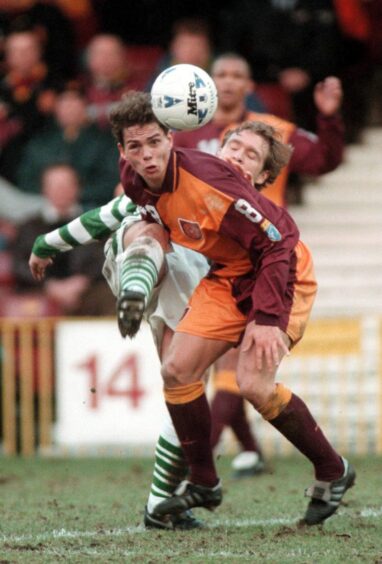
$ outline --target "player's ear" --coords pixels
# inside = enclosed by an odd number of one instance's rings
[[[168,130],[167,135],[167,137],[170,142],[171,146],[173,146],[173,134],[171,130]]]
[[[120,143],[117,144],[117,145],[120,157],[123,159],[126,159],[126,155],[125,154],[123,145]]]
[[[256,179],[255,183],[257,186],[261,186],[265,184],[268,179],[270,174],[270,171],[268,170],[262,170],[264,171],[260,172]]]

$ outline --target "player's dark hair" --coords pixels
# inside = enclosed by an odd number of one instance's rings
[[[270,125],[260,121],[245,121],[235,128],[227,130],[223,138],[221,146],[223,147],[233,134],[240,134],[243,130],[248,130],[262,137],[269,145],[269,151],[265,161],[263,170],[269,171],[269,176],[263,184],[259,185],[255,184],[257,188],[263,187],[275,181],[282,168],[287,165],[290,159],[293,149],[291,145],[283,143],[281,139],[281,134],[275,128]]]
[[[167,134],[168,128],[159,122],[152,111],[151,98],[150,94],[138,91],[130,91],[122,96],[121,100],[111,111],[109,116],[112,132],[118,143],[123,144],[123,129],[137,125],[141,126],[152,123],[157,123],[163,131]]]

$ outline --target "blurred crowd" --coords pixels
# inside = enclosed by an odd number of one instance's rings
[[[51,270],[43,288],[36,286],[28,272],[27,262],[35,236],[66,223],[86,210],[105,203],[112,198],[118,182],[118,152],[108,124],[108,112],[125,91],[132,89],[148,90],[158,73],[171,64],[181,62],[195,64],[209,71],[221,53],[236,54],[246,60],[245,89],[237,94],[249,112],[268,113],[315,133],[317,126],[315,96],[315,86],[328,76],[339,76],[343,91],[342,113],[345,127],[344,143],[361,143],[363,131],[368,124],[382,125],[382,0],[222,0],[219,4],[206,0],[202,3],[147,0],[120,2],[113,0],[0,0],[0,316],[60,314],[77,315],[103,315],[115,312],[111,297],[101,277],[102,248],[95,246],[61,258]]]

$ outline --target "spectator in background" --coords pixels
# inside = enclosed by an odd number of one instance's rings
[[[176,21],[173,28],[173,36],[167,52],[160,62],[152,78],[149,82],[147,89],[150,90],[155,78],[166,68],[175,64],[192,64],[210,72],[214,55],[214,51],[209,27],[206,21],[202,19],[192,18],[186,18],[181,20]],[[246,95],[246,104],[248,108],[254,111],[262,112],[266,111],[265,106],[255,92],[255,83],[249,77]]]
[[[209,27],[205,20],[201,19],[196,19],[188,18],[176,21],[173,27],[173,36],[169,48],[169,52],[165,61],[166,66],[173,64],[183,63],[195,65],[208,71],[213,57],[213,49]]]
[[[70,87],[58,95],[54,108],[55,123],[43,132],[39,133],[32,137],[26,146],[21,159],[18,174],[18,187],[26,192],[33,193],[39,193],[42,173],[46,167],[59,161],[68,163],[75,169],[80,178],[82,188],[81,197],[81,204],[86,208],[95,207],[112,198],[114,186],[118,183],[118,153],[110,131],[101,130],[96,124],[89,123],[86,110],[86,100],[83,93],[78,88]]]
[[[86,99],[88,105],[87,109],[89,118],[93,121],[98,123],[101,127],[109,128],[108,118],[108,114],[113,104],[119,101],[123,93],[130,89],[138,89],[138,85],[130,78],[126,57],[125,46],[122,40],[115,35],[107,34],[101,34],[95,36],[91,41],[86,51],[85,62],[85,74],[83,78]]]
[[[265,103],[271,112],[295,122],[298,126],[315,131],[315,109],[312,103],[313,86],[325,77],[331,75],[339,76],[341,60],[342,41],[332,0],[258,0],[254,3],[250,0],[238,0],[235,5],[221,12],[220,24],[226,32],[220,38],[219,46],[225,49],[237,51],[249,61],[254,79],[258,84]],[[289,116],[281,113],[289,106],[292,112]],[[280,108],[280,98],[283,104]]]
[[[16,183],[16,173],[23,146],[36,132],[41,131],[48,121],[54,106],[55,92],[56,85],[49,74],[49,70],[43,59],[41,45],[37,36],[33,31],[19,31],[9,33],[5,42],[5,58],[6,72],[0,83],[0,174],[11,182]]]
[[[32,13],[35,18],[35,9],[40,18],[40,7],[42,7],[43,18],[50,12],[50,8],[53,8],[64,16],[67,22],[69,21],[74,34],[73,43],[77,51],[85,47],[92,36],[97,32],[98,26],[98,20],[94,5],[103,0],[92,1],[94,0],[1,0],[0,5],[0,10],[7,15],[9,19],[14,19],[21,15]],[[60,29],[57,33],[61,34]]]
[[[43,292],[46,298],[57,304],[63,314],[78,315],[109,315],[115,313],[115,302],[109,291],[107,284],[102,280],[101,272],[104,259],[101,245],[93,245],[89,247],[79,247],[69,254],[60,254],[48,270]],[[42,175],[41,191],[44,198],[43,206],[40,213],[20,225],[16,239],[13,246],[13,272],[18,292],[36,292],[38,286],[31,275],[28,265],[31,243],[38,235],[61,226],[78,216],[82,210],[80,203],[80,187],[78,175],[71,166],[64,164],[55,164],[45,169]]]
[[[72,23],[59,6],[59,3],[49,0],[39,0],[32,3],[29,8],[23,10],[11,20],[10,24],[13,31],[21,31],[25,30],[34,31],[38,37],[44,53],[44,59],[49,69],[50,74],[59,82],[66,81],[75,77],[77,73],[77,54],[75,46],[75,37]]]
[[[175,64],[193,64],[209,72],[210,67],[213,57],[213,48],[208,23],[202,19],[196,18],[185,18],[175,22],[172,29],[172,37],[169,43],[167,50],[164,55],[160,60],[157,67],[147,85],[147,90],[150,90],[155,78],[165,69]]]

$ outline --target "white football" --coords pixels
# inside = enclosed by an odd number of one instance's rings
[[[191,130],[199,128],[209,122],[215,113],[217,106],[217,90],[214,82],[207,72],[196,66],[188,64],[178,64],[164,70],[156,79],[151,90],[152,107],[155,115],[159,121],[167,127],[176,130]]]

